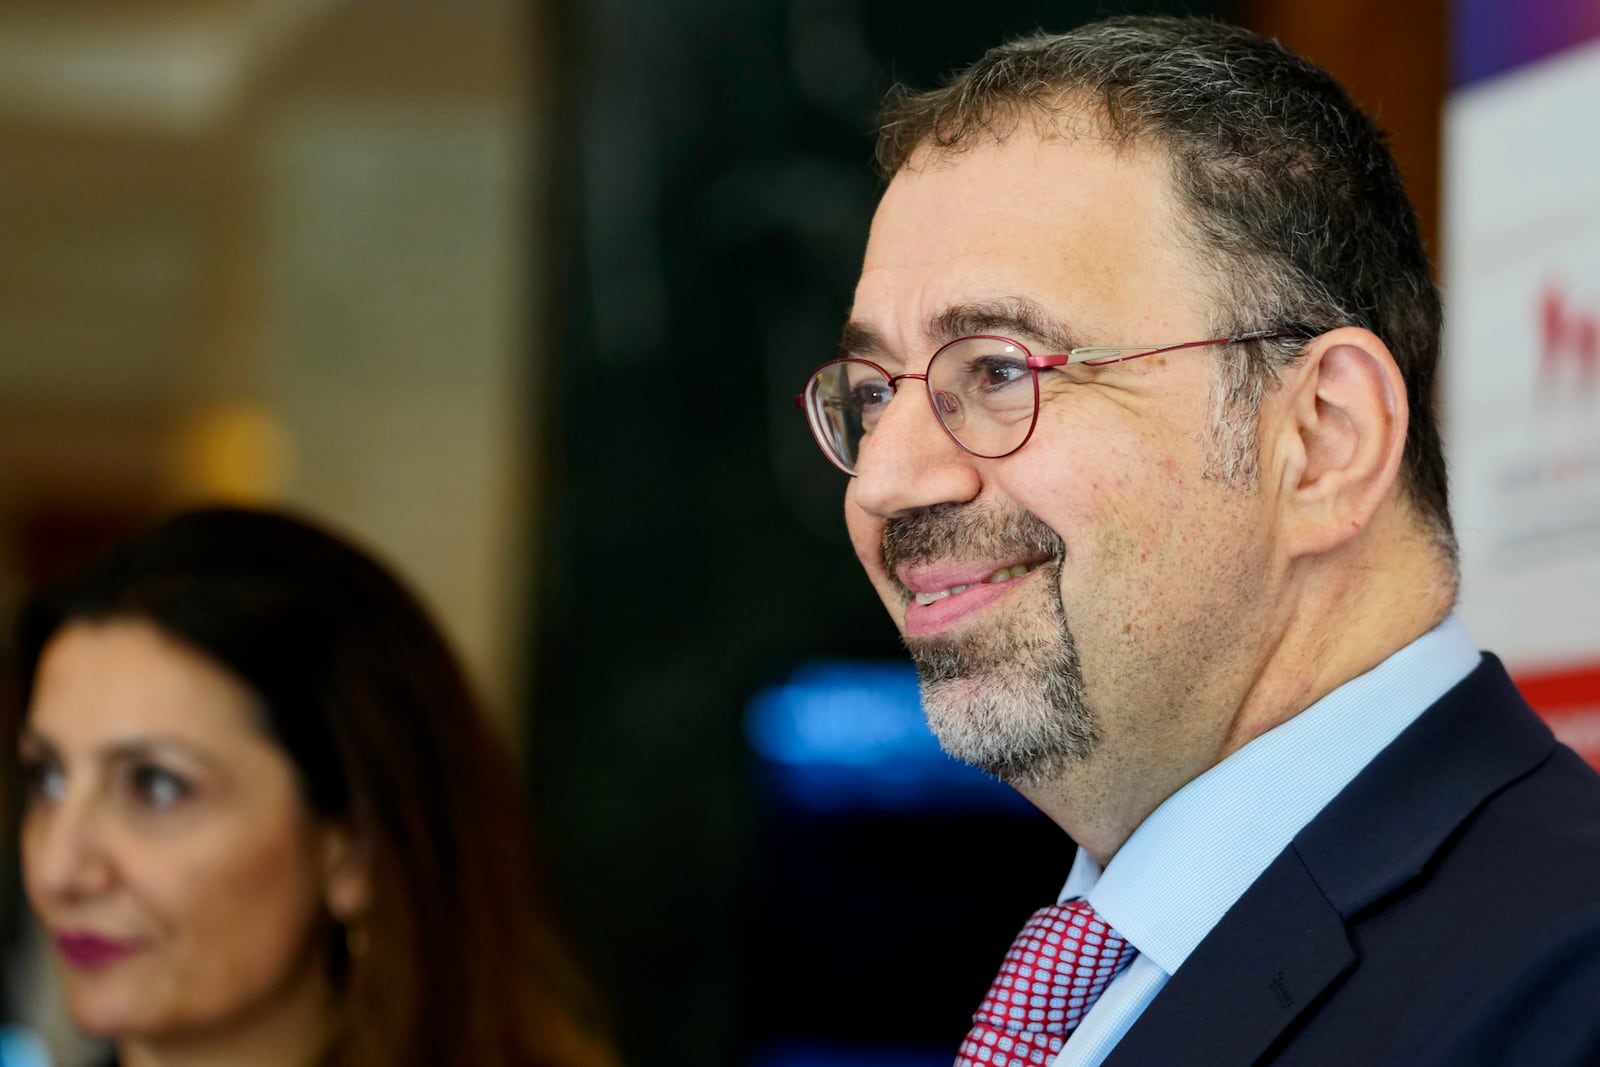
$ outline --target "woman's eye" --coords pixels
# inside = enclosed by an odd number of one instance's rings
[[[146,765],[133,767],[129,773],[129,788],[138,802],[147,808],[161,810],[172,807],[187,798],[192,791],[188,783],[176,775],[159,767]]]
[[[66,778],[60,767],[50,760],[26,758],[20,761],[20,771],[24,785],[26,798],[31,803],[36,802],[53,803],[59,801],[65,792]]]

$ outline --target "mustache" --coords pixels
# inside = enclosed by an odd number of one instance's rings
[[[1032,559],[1046,558],[1060,565],[1066,552],[1061,537],[1033,514],[1017,507],[999,511],[962,504],[939,504],[885,520],[881,541],[883,561],[891,575],[901,566],[953,560],[989,560],[1016,557]]]

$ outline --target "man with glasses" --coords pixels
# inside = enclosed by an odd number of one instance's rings
[[[889,184],[876,214],[839,357],[814,371],[799,401],[826,458],[848,475],[845,514],[854,548],[918,665],[928,722],[948,752],[1008,781],[1054,820],[1079,847],[1058,902],[1029,919],[961,1043],[957,1064],[1600,1064],[1600,777],[1549,734],[1492,656],[1480,656],[1455,615],[1455,553],[1433,394],[1442,316],[1413,212],[1381,135],[1323,70],[1246,32],[1209,21],[1131,17],[998,46],[944,88],[890,101],[877,152]],[[1004,868],[1040,858],[984,855],[982,841],[964,843],[962,857]]]

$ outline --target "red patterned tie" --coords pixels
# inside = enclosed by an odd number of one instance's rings
[[[1009,950],[998,975],[974,1016],[974,1025],[960,1047],[954,1067],[1036,1067],[1050,1062],[1114,976],[1130,961],[1137,951],[1095,914],[1086,900],[1076,900],[1040,909],[1029,920]]]

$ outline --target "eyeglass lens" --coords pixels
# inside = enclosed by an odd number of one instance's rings
[[[951,437],[966,450],[981,457],[1005,456],[1020,447],[1029,437],[1038,406],[1037,380],[1022,348],[1001,338],[971,337],[958,340],[940,349],[928,363],[926,387],[931,408]],[[806,392],[808,415],[815,435],[826,452],[847,471],[854,472],[866,440],[885,410],[896,388],[875,365],[862,360],[840,359],[817,370]]]

